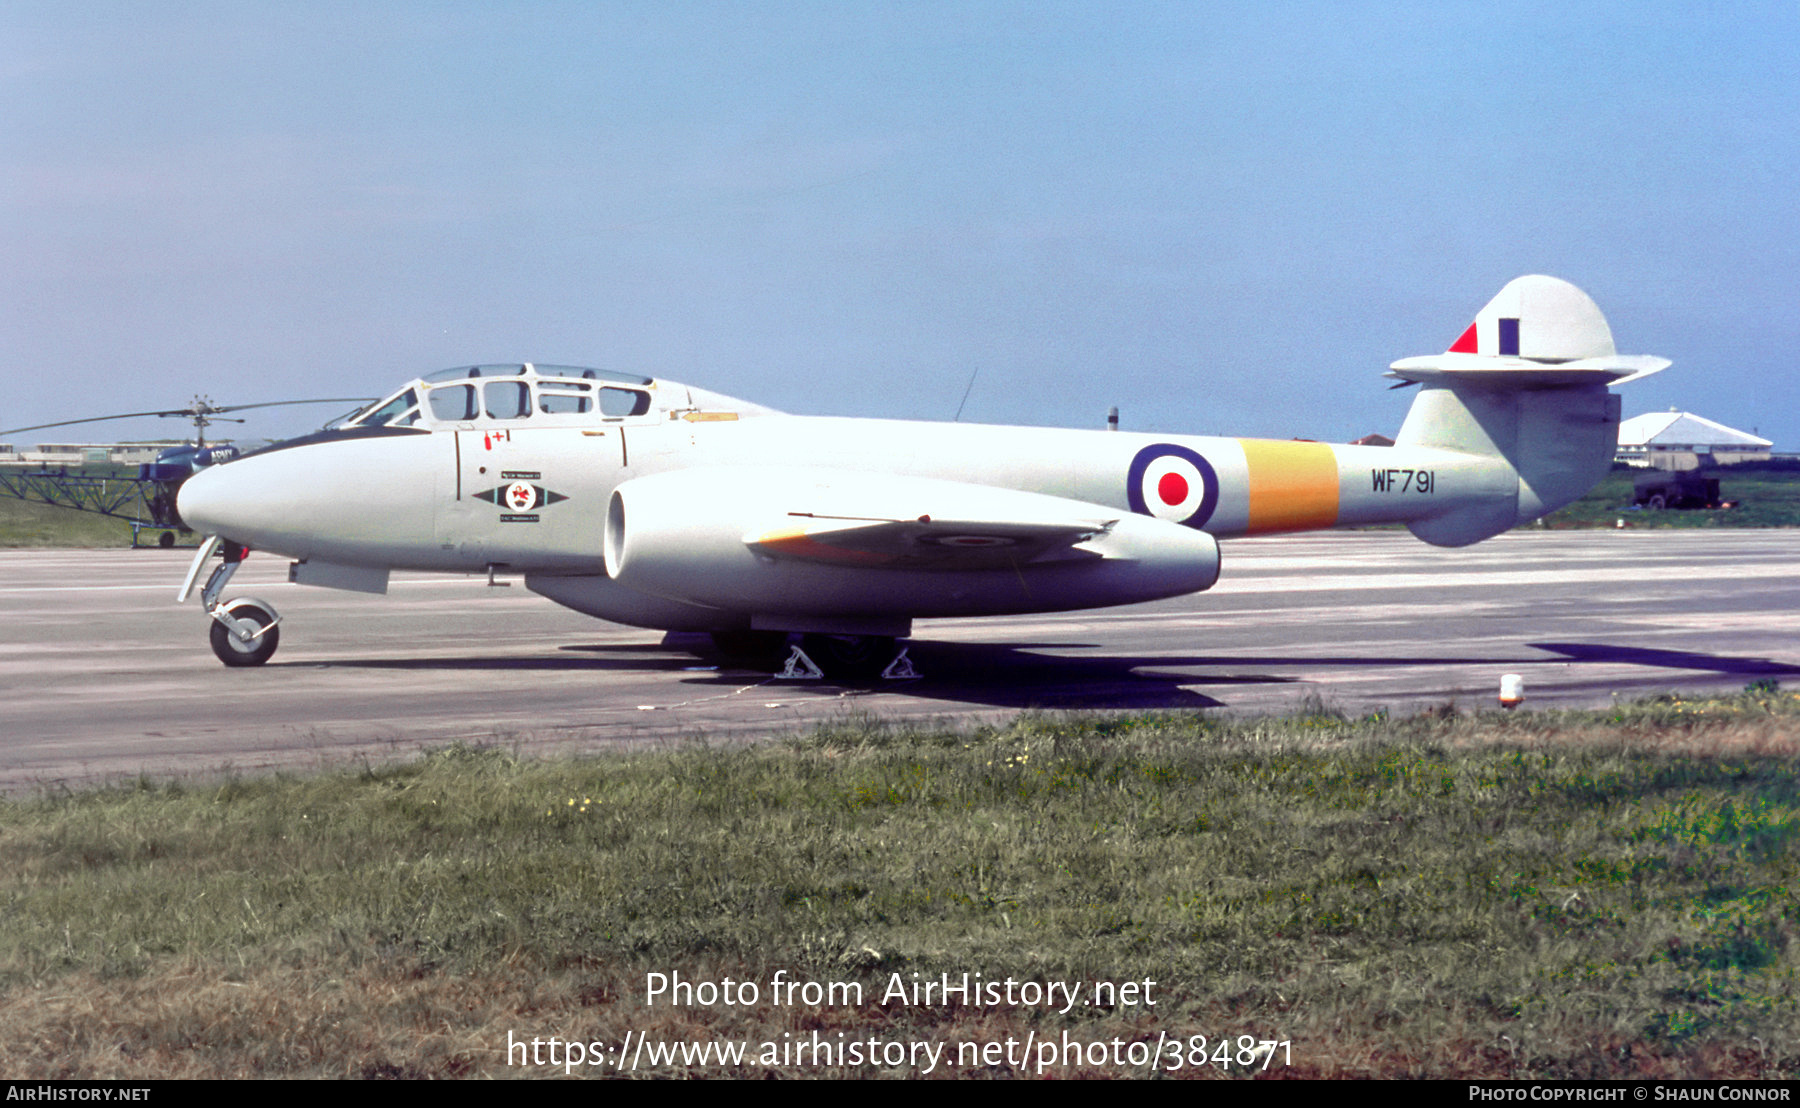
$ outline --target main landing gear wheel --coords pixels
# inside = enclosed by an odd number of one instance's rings
[[[854,636],[811,633],[802,637],[801,648],[827,676],[834,679],[865,680],[878,677],[895,656],[895,639],[887,636]]]
[[[778,665],[786,652],[788,633],[784,631],[731,630],[710,632],[710,639],[715,649],[726,657],[755,662],[765,662]]]
[[[211,623],[210,638],[212,649],[221,662],[229,667],[249,667],[263,664],[274,654],[279,644],[279,627],[275,625],[275,617],[256,604],[242,604],[230,610],[230,615],[237,620],[254,623],[261,634],[244,642],[224,623],[216,619]]]

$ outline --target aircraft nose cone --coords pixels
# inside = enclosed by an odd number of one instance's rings
[[[182,520],[189,528],[204,534],[217,534],[242,541],[244,536],[237,534],[238,525],[244,524],[249,504],[242,480],[235,480],[224,465],[216,468],[202,469],[183,482],[177,494],[177,510]]]
[[[176,505],[188,527],[262,551],[303,560],[310,558],[352,564],[396,564],[436,550],[436,466],[452,463],[449,440],[422,433],[414,435],[322,435],[311,440],[291,440],[197,472],[181,486]]]

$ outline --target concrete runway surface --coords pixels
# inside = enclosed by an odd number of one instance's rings
[[[1312,697],[1349,712],[1492,705],[1502,673],[1522,674],[1529,707],[1594,705],[1675,690],[1736,691],[1755,679],[1800,680],[1800,540],[1792,531],[1524,531],[1463,550],[1438,550],[1397,532],[1310,535],[1226,542],[1222,581],[1208,593],[1129,609],[999,619],[920,621],[910,650],[923,679],[853,687],[790,682],[662,645],[660,633],[602,623],[557,607],[517,585],[490,589],[483,578],[396,574],[386,597],[287,585],[285,559],[253,555],[227,593],[267,598],[283,614],[281,649],[266,667],[229,671],[213,658],[199,601],[173,602],[192,551],[86,550],[0,552],[0,790],[14,793],[150,774],[154,778],[387,760],[457,739],[559,753],[655,742],[746,740],[859,712],[896,720],[995,721],[1023,709],[1285,711]]]

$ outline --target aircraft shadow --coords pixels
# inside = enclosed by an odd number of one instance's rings
[[[1076,658],[1030,652],[1033,646],[1068,648],[1073,644],[962,644],[910,642],[911,657],[924,676],[921,680],[849,682],[778,682],[778,687],[829,690],[832,696],[846,687],[962,704],[1023,709],[1170,709],[1220,707],[1220,702],[1183,686],[1199,684],[1281,683],[1290,678],[1263,676],[1181,676],[1136,672],[1140,668],[1206,664],[1204,659],[1117,656]],[[671,642],[661,646],[645,644],[569,644],[558,647],[555,656],[499,658],[473,655],[412,658],[362,658],[288,663],[296,666],[424,672],[613,672],[668,673],[689,685],[731,687],[770,679],[771,670]]]
[[[1777,662],[1764,658],[1735,657],[1693,652],[1600,644],[1572,643],[1530,643],[1533,648],[1561,655],[1574,662],[1601,662],[1659,668],[1671,668],[1757,676],[1800,674],[1800,666]]]
[[[695,667],[697,659],[691,655],[669,653],[666,649],[653,645],[616,645],[559,646],[558,651],[579,651],[585,653],[616,653],[619,657],[587,657],[563,654],[555,656],[498,657],[474,655],[391,658],[311,659],[303,661],[271,661],[269,668],[274,669],[282,666],[410,671],[541,671],[558,672],[601,671],[662,671],[676,673]]]
[[[1033,652],[1044,649],[1078,649],[1092,644],[1048,643],[966,644],[908,640],[909,657],[923,677],[916,680],[821,681],[779,682],[781,687],[839,691],[846,688],[900,694],[911,698],[990,707],[1055,710],[1108,709],[1171,709],[1219,707],[1220,702],[1183,686],[1289,681],[1280,677],[1191,677],[1138,672],[1141,667],[1186,666],[1191,660],[1154,657],[1069,657]],[[679,651],[672,666],[648,659],[601,663],[609,667],[694,669],[696,661],[718,665],[716,672],[683,674],[684,683],[703,686],[739,686],[749,677],[764,679],[772,670],[710,652],[698,636],[670,636],[663,649]],[[587,653],[615,648],[568,644],[559,650]]]
[[[1194,659],[1157,656],[1072,657],[1034,652],[1032,644],[979,644],[915,641],[908,644],[909,658],[922,676],[919,680],[876,683],[877,688],[890,687],[913,698],[987,707],[1054,710],[1122,709],[1130,710],[1218,708],[1223,703],[1196,690],[1192,686],[1285,683],[1291,678],[1261,675],[1203,675],[1159,673],[1156,669],[1194,665]]]
[[[1184,654],[1075,656],[1040,651],[1080,650],[1096,643],[958,643],[911,640],[906,644],[921,680],[781,683],[785,687],[839,691],[847,687],[967,706],[1052,710],[1129,710],[1196,709],[1223,706],[1202,689],[1295,683],[1306,678],[1269,672],[1274,669],[1301,670],[1370,666],[1399,667],[1527,666],[1556,660],[1707,671],[1752,677],[1800,674],[1800,667],[1768,660],[1605,644],[1531,643],[1521,657],[1416,657],[1367,653],[1305,656]],[[690,685],[732,687],[766,679],[771,670],[706,652],[699,643],[676,638],[661,644],[567,644],[553,656],[502,658],[476,656],[368,659],[303,663],[350,668],[422,671],[603,672],[667,673]]]

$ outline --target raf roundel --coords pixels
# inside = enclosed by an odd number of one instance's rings
[[[1133,511],[1195,528],[1202,528],[1212,515],[1218,501],[1218,482],[1213,468],[1201,455],[1187,448],[1171,444],[1155,444],[1139,451],[1132,461],[1127,478],[1128,502]]]

